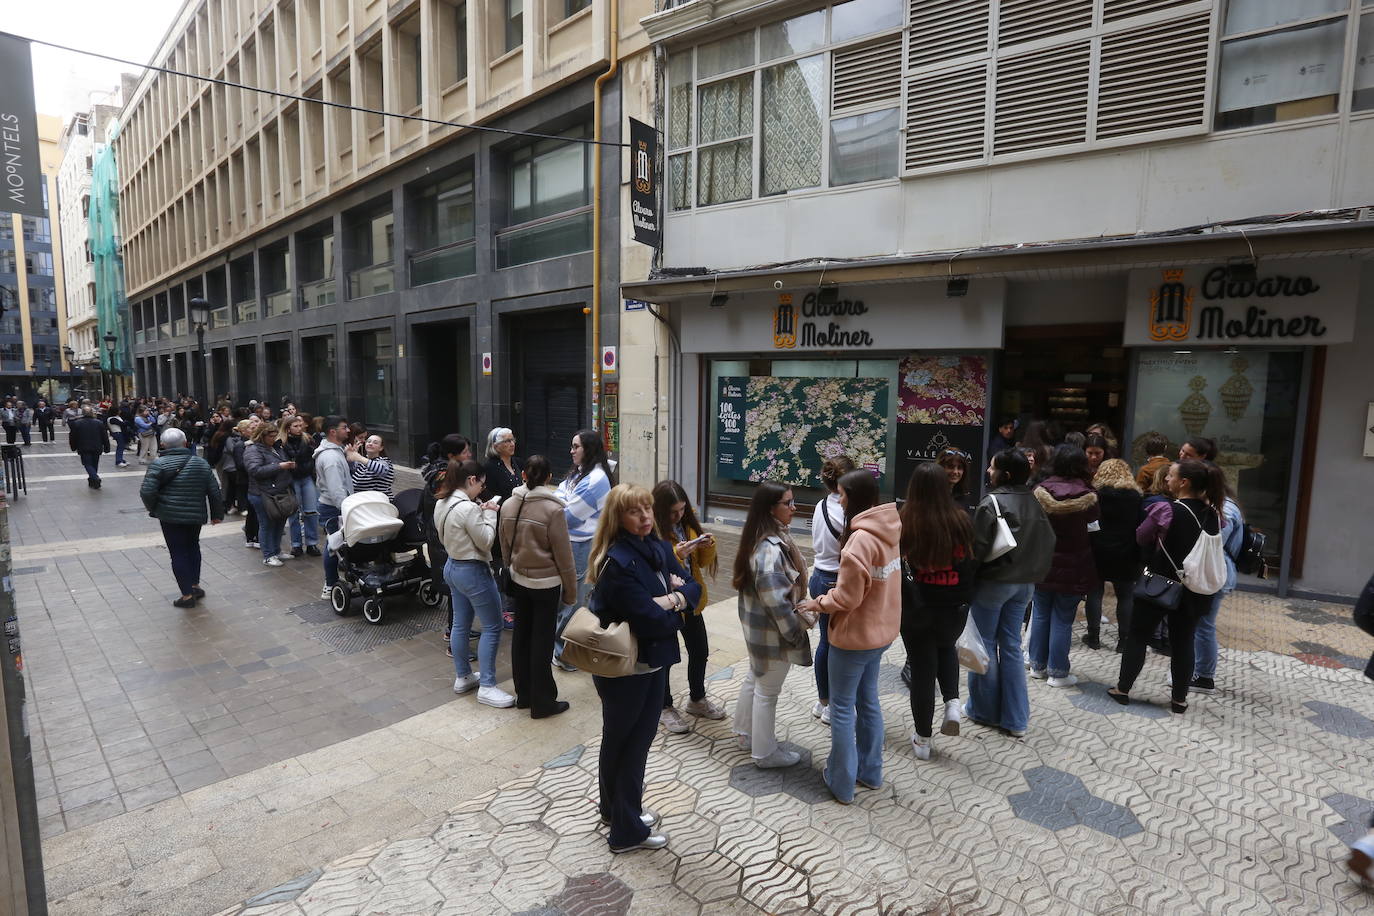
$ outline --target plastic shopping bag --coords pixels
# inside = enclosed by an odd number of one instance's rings
[[[971,614],[967,618],[966,625],[955,646],[960,664],[975,673],[983,674],[987,672],[990,661],[984,642]]]

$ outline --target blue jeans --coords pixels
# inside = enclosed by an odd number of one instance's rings
[[[275,556],[281,553],[281,542],[284,522],[270,520],[265,510],[264,501],[259,494],[250,494],[248,498],[256,514],[259,524],[258,538],[264,560]]]
[[[480,683],[483,687],[497,685],[495,672],[502,627],[500,596],[488,563],[476,560],[454,560],[450,558],[445,565],[445,579],[450,589],[453,612],[453,623],[450,633],[450,643],[456,675],[464,678],[471,674],[468,645],[470,630],[476,616],[482,630],[478,648]]]
[[[292,489],[301,508],[289,518],[290,529],[290,541],[293,548],[303,547],[302,528],[304,528],[304,545],[318,546],[319,539],[318,524],[319,514],[318,491],[312,477],[293,479]]]
[[[321,540],[322,547],[324,578],[325,587],[331,587],[338,582],[338,557],[330,551],[326,537]],[[327,523],[341,517],[340,507],[318,503],[318,523],[320,530],[328,532]]]
[[[1022,661],[1021,632],[1025,607],[1031,596],[1031,584],[1005,583],[986,581],[977,586],[970,612],[984,642],[990,661],[986,674],[970,673],[968,677],[968,701],[965,709],[970,719],[1015,731],[1025,731],[1029,722],[1029,706],[1026,676]]]
[[[830,694],[828,670],[828,658],[830,646],[828,640],[828,614],[821,613],[818,617],[819,638],[815,648],[813,665],[817,688],[818,699],[824,704],[828,703]],[[837,579],[837,572],[829,572],[813,569],[808,585],[809,593],[813,599],[829,592],[835,586]]]
[[[1194,678],[1201,677],[1211,679],[1215,677],[1218,652],[1218,644],[1216,634],[1216,621],[1220,607],[1227,593],[1223,591],[1212,596],[1209,612],[1197,621],[1194,639]]]
[[[554,657],[561,657],[564,643],[560,635],[577,607],[584,605],[590,588],[586,582],[587,569],[593,540],[584,541],[575,541],[571,542],[577,582],[577,601],[573,604],[560,606],[557,619]]]
[[[1033,606],[1028,648],[1032,669],[1038,671],[1047,670],[1051,677],[1063,677],[1070,673],[1069,653],[1073,625],[1079,602],[1085,598],[1083,594],[1069,594],[1034,588],[1032,602]]]
[[[115,460],[117,465],[124,464],[124,454],[127,443],[127,436],[122,432],[114,433],[113,437],[115,448]]]
[[[841,801],[850,802],[854,796],[856,780],[875,787],[882,784],[884,729],[877,685],[881,659],[888,646],[865,650],[848,650],[832,645],[829,654],[830,703],[832,743],[824,777],[833,795]]]

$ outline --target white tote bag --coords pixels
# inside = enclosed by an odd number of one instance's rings
[[[1183,561],[1180,571],[1183,585],[1193,593],[1206,596],[1214,595],[1226,585],[1227,573],[1222,535],[1207,533],[1194,512],[1184,502],[1176,501],[1173,506],[1185,508],[1198,524],[1200,531],[1198,539]]]
[[[1003,515],[995,495],[988,494],[996,513],[996,531],[984,562],[989,562],[1002,556],[1014,549],[1018,545],[1008,523]]]

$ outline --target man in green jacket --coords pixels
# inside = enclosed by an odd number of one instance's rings
[[[171,560],[172,570],[182,596],[171,603],[178,608],[191,608],[206,594],[200,586],[202,556],[199,538],[201,529],[207,520],[213,525],[221,522],[225,514],[225,507],[215,474],[207,462],[190,451],[183,430],[171,427],[162,433],[160,441],[164,452],[148,468],[140,490],[140,496],[151,517],[159,519]]]

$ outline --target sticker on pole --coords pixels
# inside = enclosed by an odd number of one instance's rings
[[[489,352],[483,352],[481,355],[481,370],[483,376],[491,376],[493,365],[492,354]]]
[[[614,346],[603,347],[602,360],[602,369],[604,373],[613,374],[617,372],[617,348]]]

